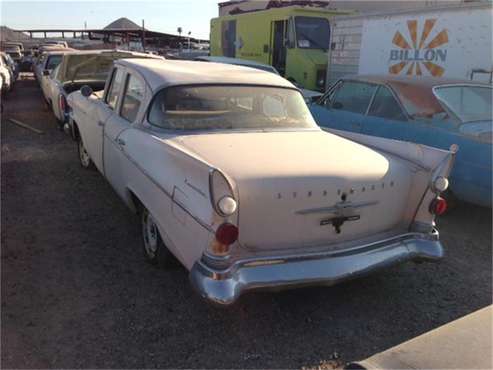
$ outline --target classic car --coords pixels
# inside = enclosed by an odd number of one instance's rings
[[[16,45],[7,45],[3,47],[3,51],[6,53],[17,63],[21,61],[23,54],[23,53],[20,47]]]
[[[74,50],[72,49],[65,49],[63,50],[46,52],[42,54],[33,68],[34,75],[38,82],[40,86],[45,100],[47,104],[51,107],[51,102],[49,98],[48,89],[48,81],[52,72],[60,63],[64,54]]]
[[[0,76],[2,80],[1,92],[5,93],[9,91],[13,88],[14,80],[14,74],[11,69],[8,62],[8,55],[3,52],[0,52]]]
[[[454,152],[413,144],[354,134],[348,139],[324,131],[316,125],[299,90],[287,80],[275,74],[245,67],[192,61],[126,59],[116,61],[103,91],[95,92],[87,85],[67,96],[81,165],[86,168],[94,166],[101,172],[128,206],[141,215],[144,252],[150,262],[165,266],[173,255],[189,270],[192,284],[202,296],[213,302],[225,305],[233,303],[243,292],[259,289],[274,289],[319,284],[329,285],[404,261],[436,261],[442,259],[443,251],[434,223],[435,217],[445,211],[447,203],[438,195],[448,187],[447,177],[453,162]]]
[[[93,50],[89,51],[75,51],[64,53],[59,64],[53,71],[50,76],[46,81],[46,96],[61,129],[67,123],[69,114],[66,99],[67,95],[74,91],[79,90],[81,86],[87,85],[96,90],[101,90],[104,86],[108,74],[111,69],[114,60],[122,58],[154,58],[163,59],[162,57],[154,56],[147,54],[121,50]]]
[[[4,60],[5,65],[7,66],[10,72],[11,78],[14,84],[18,77],[19,73],[19,65],[13,60],[9,54],[5,53],[1,53]]]
[[[311,105],[310,109],[317,123],[324,128],[342,130],[423,144],[444,149],[456,144],[459,148],[454,168],[450,177],[450,190],[453,196],[461,200],[483,206],[491,207],[492,197],[492,145],[493,141],[492,112],[492,86],[478,82],[421,77],[373,76],[352,76],[340,80],[315,104]]]

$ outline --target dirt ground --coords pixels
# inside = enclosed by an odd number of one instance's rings
[[[332,287],[309,288],[278,293],[252,293],[244,296],[237,305],[227,309],[219,309],[205,303],[194,294],[184,268],[163,271],[148,265],[142,257],[139,220],[129,211],[98,172],[84,170],[79,166],[76,147],[69,137],[56,129],[54,118],[43,106],[41,93],[33,78],[19,81],[13,93],[5,99],[1,127],[1,368],[280,368],[325,367],[367,357],[492,303],[492,273],[491,210],[462,204],[438,221],[447,256],[440,264],[404,264],[371,276]],[[41,136],[7,121],[10,116],[44,131]]]

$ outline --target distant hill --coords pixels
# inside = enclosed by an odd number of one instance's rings
[[[0,40],[3,41],[21,41],[30,40],[29,36],[26,34],[18,32],[16,32],[9,28],[5,26],[0,26]]]
[[[123,17],[116,20],[104,27],[105,30],[114,30],[125,29],[140,30],[143,28],[127,18]]]

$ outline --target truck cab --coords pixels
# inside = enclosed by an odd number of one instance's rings
[[[328,53],[330,46],[330,38],[331,30],[330,19],[335,16],[349,13],[345,12],[291,6],[282,8],[275,8],[219,17],[211,20],[211,56],[221,56],[245,59],[271,65],[277,69],[281,75],[301,87],[314,90],[324,91],[326,78]]]

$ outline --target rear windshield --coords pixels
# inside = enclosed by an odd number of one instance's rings
[[[149,112],[148,120],[153,125],[172,130],[196,130],[257,129],[317,128],[300,92],[294,89],[258,86],[216,85],[212,86],[202,85],[200,86],[179,86],[167,88],[159,92],[155,97]]]
[[[463,86],[457,85],[455,86],[451,86],[435,87],[434,92],[438,99],[461,120],[461,123],[481,121],[492,121],[492,88],[488,87],[465,85]]]

